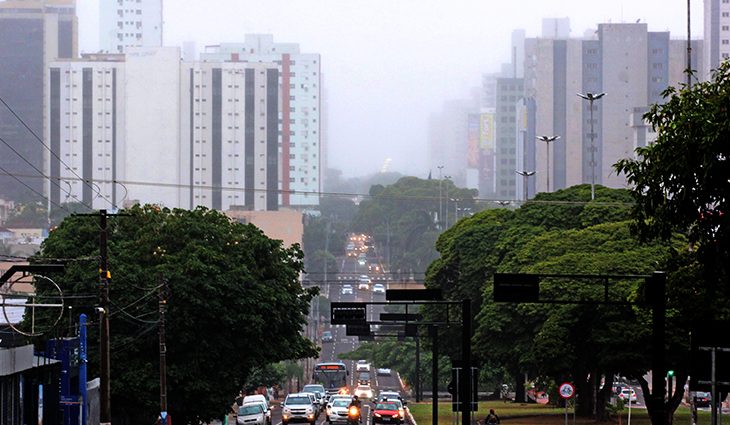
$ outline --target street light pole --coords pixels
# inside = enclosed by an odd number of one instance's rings
[[[590,115],[590,123],[591,131],[590,136],[591,144],[590,148],[591,152],[591,167],[592,171],[591,180],[591,200],[595,200],[595,165],[596,167],[595,158],[595,150],[594,141],[595,135],[594,131],[593,108],[593,102],[602,98],[606,93],[604,92],[596,94],[594,93],[588,92],[584,94],[578,93],[577,95],[582,98],[589,101]]]
[[[439,171],[439,223],[443,220],[442,201],[442,169],[445,167],[442,165],[438,166],[437,167]]]
[[[445,223],[444,228],[447,229],[448,227],[448,205],[449,199],[448,190],[449,188],[447,184],[446,189],[446,206]],[[449,180],[450,180],[451,176],[450,175],[446,175],[445,177],[444,175],[444,179]]]
[[[528,199],[528,178],[536,173],[534,172],[536,171],[517,171],[515,172],[523,177],[523,196],[525,203]]]
[[[546,143],[547,149],[546,157],[547,169],[546,173],[547,183],[547,188],[546,192],[550,192],[550,152],[550,143],[560,139],[560,136],[546,136],[545,135],[537,137],[537,139]]]

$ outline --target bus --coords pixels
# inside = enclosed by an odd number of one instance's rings
[[[314,367],[313,379],[315,383],[323,385],[327,394],[330,395],[339,393],[348,395],[349,391],[347,384],[347,377],[349,374],[345,365],[343,362],[323,362],[321,363],[317,363]]]

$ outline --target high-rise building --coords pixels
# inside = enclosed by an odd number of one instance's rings
[[[43,137],[43,121],[44,97],[48,89],[45,73],[48,63],[57,58],[72,58],[77,56],[77,20],[74,0],[8,0],[0,3],[0,96],[37,136]],[[46,180],[20,157],[24,158],[38,169],[43,170],[45,146],[4,106],[0,105],[0,137],[5,143],[0,143],[0,167],[19,178],[34,190],[43,194]],[[31,191],[11,177],[0,174],[0,198],[21,199],[38,198]]]
[[[639,116],[650,104],[663,102],[661,94],[668,86],[687,80],[683,73],[686,68],[686,41],[670,39],[669,32],[649,32],[645,23],[600,24],[597,31],[589,38],[579,39],[545,37],[527,39],[526,44],[525,97],[534,100],[535,112],[533,121],[527,123],[537,135],[560,136],[559,140],[550,144],[550,158],[546,157],[548,149],[546,143],[536,142],[535,156],[537,192],[547,190],[547,169],[550,169],[550,191],[582,183],[594,183],[614,187],[625,187],[625,178],[615,173],[613,166],[619,159],[633,157],[635,146],[641,146],[651,140],[650,130]],[[593,102],[593,123],[591,119],[590,103],[575,94],[607,92],[605,97]],[[702,64],[701,42],[693,41],[693,65]],[[595,135],[591,139],[592,127]]]
[[[711,71],[718,68],[721,62],[730,59],[730,0],[704,0],[704,44],[703,49],[704,63],[703,67],[692,67],[702,71],[702,75],[705,79],[709,79],[711,75]]]
[[[280,123],[281,191],[280,204],[285,207],[305,207],[319,204],[319,196],[322,189],[322,126],[320,54],[301,53],[298,43],[275,43],[272,35],[258,34],[246,35],[244,43],[228,43],[215,46],[208,46],[200,56],[201,61],[230,62],[263,62],[274,63],[278,66],[281,97],[280,114],[278,118]]]
[[[523,78],[497,78],[497,84],[496,113],[495,117],[496,143],[495,149],[496,161],[496,194],[497,199],[515,199],[521,197],[517,192],[516,182],[517,176],[517,149],[516,145],[517,135],[517,107],[523,96],[524,82]]]
[[[181,145],[186,147],[181,151],[181,174],[189,192],[184,197],[188,201],[182,205],[190,208],[201,205],[220,210],[277,210],[280,202],[279,172],[279,76],[278,65],[271,62],[209,62],[182,63],[181,82],[182,115],[181,120]]]
[[[122,53],[129,47],[161,47],[163,34],[163,0],[100,0],[99,11],[100,15],[100,47],[102,51]]]

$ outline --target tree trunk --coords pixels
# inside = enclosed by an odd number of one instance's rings
[[[662,401],[663,405],[658,405],[653,398],[648,386],[648,382],[642,377],[638,378],[643,391],[646,405],[650,418],[654,418],[653,413],[659,408],[663,407],[666,413],[666,417],[662,418],[658,424],[652,419],[652,425],[672,425],[674,413],[680,404],[684,396],[684,384],[687,380],[688,376],[687,372],[683,371],[676,374],[676,378],[677,384],[673,394],[668,395],[668,401]]]
[[[526,397],[525,391],[525,387],[524,376],[522,372],[517,369],[512,372],[512,374],[515,380],[515,402],[529,402]]]
[[[585,417],[592,417],[593,409],[593,404],[591,378],[586,374],[577,375],[575,385],[576,383],[577,400],[576,398],[577,407],[576,412],[578,416]]]
[[[604,387],[599,390],[598,388],[597,398],[596,413],[597,411],[596,419],[599,421],[607,421],[610,419],[608,410],[606,408],[610,400],[611,394],[612,381],[613,373],[605,373]],[[599,382],[598,386],[600,386],[600,380]]]

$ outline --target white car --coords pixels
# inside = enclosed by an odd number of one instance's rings
[[[376,374],[380,376],[390,376],[392,372],[390,368],[379,368],[377,369],[376,370]]]
[[[354,394],[359,398],[373,399],[373,392],[370,386],[368,385],[360,385],[355,388]]]
[[[353,288],[351,285],[347,284],[346,284],[341,287],[341,294],[344,295],[352,295],[353,293]]]
[[[361,275],[359,279],[358,288],[360,290],[369,290],[369,287],[372,282],[372,281],[369,277],[365,275]]]
[[[309,393],[288,394],[282,405],[282,424],[287,425],[291,422],[308,422],[315,425],[318,413],[318,409],[314,402],[314,395]]]
[[[261,407],[264,413],[265,425],[272,425],[272,416],[271,407],[267,406],[264,401],[249,401],[251,402],[246,402],[240,407],[244,407],[253,405],[257,405]]]
[[[637,397],[636,392],[633,388],[627,387],[628,388],[623,388],[619,394],[618,393],[618,397],[626,402],[636,403],[637,401]]]
[[[358,362],[356,365],[356,372],[369,372],[370,370],[370,364],[365,362]]]
[[[351,397],[337,397],[328,404],[326,413],[327,417],[327,421],[330,423],[347,423],[348,419],[348,408],[351,402]]]
[[[259,402],[255,403],[244,404],[238,409],[236,421],[238,425],[267,425],[267,419],[263,407]]]
[[[373,290],[372,288],[373,293],[378,293],[385,294],[386,288],[385,290],[385,286],[381,283],[377,283],[373,285]]]

